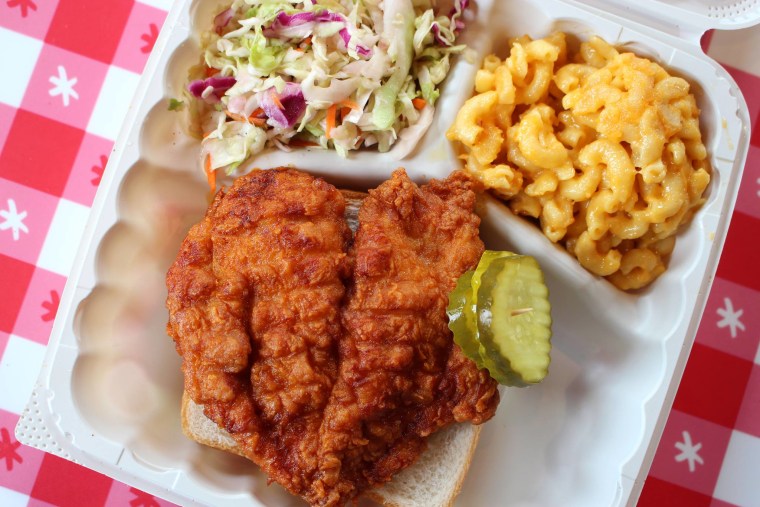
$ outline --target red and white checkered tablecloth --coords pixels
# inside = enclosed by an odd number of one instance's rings
[[[143,68],[172,0],[0,0],[0,203],[0,506],[153,507],[171,504],[62,459],[17,443],[12,432],[35,382],[58,305],[103,169]],[[639,504],[643,506],[688,506],[693,507],[760,506],[760,263],[756,261],[760,222],[760,60],[755,53],[760,44],[760,27],[736,32],[717,32],[704,42],[709,54],[725,65],[743,89],[755,127],[749,158],[721,263],[686,370]]]

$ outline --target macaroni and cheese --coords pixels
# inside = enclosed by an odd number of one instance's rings
[[[525,36],[512,41],[510,54],[504,61],[494,55],[487,56],[475,79],[475,95],[464,104],[446,137],[463,145],[466,168],[487,187],[506,201],[514,213],[538,219],[543,232],[551,241],[563,244],[587,270],[604,277],[624,291],[644,287],[663,272],[679,226],[688,222],[701,203],[710,178],[710,169],[699,126],[699,110],[686,80],[672,76],[659,64],[630,53],[622,53],[598,37],[581,44],[579,53],[570,57],[564,33],[557,33],[537,41]]]

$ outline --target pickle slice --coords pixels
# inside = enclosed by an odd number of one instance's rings
[[[524,386],[540,382],[547,374],[550,357],[551,320],[547,289],[538,263],[533,258],[502,251],[485,251],[475,270],[464,273],[449,296],[448,316],[455,343],[460,346],[466,356],[473,360],[480,369],[486,368],[491,376],[501,384],[513,386]]]
[[[518,255],[509,251],[505,251],[485,250],[482,255],[475,270],[474,276],[477,279],[479,279],[492,262],[497,259]]]
[[[447,311],[449,318],[449,328],[453,331],[454,341],[462,350],[465,355],[476,363],[478,369],[488,369],[490,375],[495,375],[491,372],[499,370],[490,358],[485,354],[485,350],[479,340],[479,335],[476,317],[476,306],[473,301],[474,295],[472,288],[472,277],[475,271],[468,271],[461,276],[454,291],[449,296],[449,304]]]
[[[550,360],[551,338],[551,318],[547,287],[544,283],[543,273],[533,257],[518,255],[504,255],[492,260],[482,272],[479,266],[473,276],[472,286],[478,285],[476,302],[478,337],[481,347],[481,355],[488,358],[489,370],[498,382],[515,386],[523,386],[538,383],[546,376]]]
[[[480,368],[486,368],[494,379],[501,384],[510,385],[511,379],[504,373],[504,369],[499,366],[488,352],[481,340],[480,333],[480,326],[478,322],[477,300],[479,296],[479,292],[482,282],[482,277],[489,265],[495,260],[505,256],[510,256],[515,255],[510,252],[486,250],[482,255],[476,268],[471,277],[470,286],[472,305],[472,318],[475,329],[473,333],[473,338],[477,344],[477,355],[468,357],[472,358]]]
[[[449,295],[449,304],[447,308],[447,314],[449,318],[448,326],[453,333],[454,341],[461,348],[465,355],[474,361],[480,370],[485,367],[480,355],[480,345],[477,338],[478,330],[472,296],[471,282],[474,270],[466,271],[458,280],[456,287]]]

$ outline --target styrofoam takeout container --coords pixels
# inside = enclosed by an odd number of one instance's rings
[[[506,38],[526,33],[538,38],[559,29],[583,39],[594,34],[653,58],[690,81],[703,111],[702,124],[714,171],[707,202],[678,240],[667,272],[641,294],[625,294],[583,270],[575,260],[544,238],[539,230],[509,214],[501,203],[491,199],[485,206],[482,235],[488,247],[513,250],[537,256],[546,273],[555,315],[551,375],[538,387],[506,390],[496,417],[487,424],[459,501],[459,505],[584,506],[634,505],[638,497],[698,327],[727,230],[747,152],[750,124],[745,102],[731,76],[701,51],[698,39],[707,28],[740,28],[760,20],[760,1],[614,0],[479,0],[464,36],[477,58],[459,58],[441,96],[434,123],[416,152],[401,162],[393,155],[364,152],[343,161],[330,151],[271,152],[255,158],[256,167],[292,164],[312,171],[343,187],[366,188],[376,185],[402,164],[416,181],[446,176],[458,163],[443,134],[473,89],[474,74],[485,53],[506,51]],[[197,445],[184,437],[180,430],[181,363],[165,330],[166,318],[164,276],[189,226],[201,217],[206,205],[206,185],[197,161],[199,145],[182,132],[183,115],[167,111],[167,98],[180,95],[188,67],[198,61],[198,31],[209,24],[220,0],[178,0],[165,22],[99,188],[74,268],[66,286],[39,381],[15,431],[19,441],[67,458],[182,505],[301,505],[245,460]]]

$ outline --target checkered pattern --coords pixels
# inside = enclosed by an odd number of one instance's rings
[[[0,506],[155,507],[171,504],[79,466],[16,442],[12,432],[36,379],[63,287],[115,137],[172,0],[0,0],[0,66],[14,74],[0,86],[0,284],[4,298],[0,313],[0,456]],[[640,506],[760,506],[760,325],[760,263],[755,262],[755,240],[760,234],[760,63],[753,50],[760,44],[759,27],[737,33],[719,32],[702,40],[711,55],[726,65],[746,94],[755,127],[748,163],[722,261],[689,362],[640,501]]]
[[[760,314],[757,310],[760,300],[760,265],[754,259],[760,228],[760,76],[760,62],[750,48],[760,41],[760,26],[739,32],[717,32],[703,42],[709,53],[726,67],[741,87],[749,106],[753,127],[749,156],[727,240],[718,271],[684,375],[639,503],[643,506],[687,505],[697,507],[760,506],[760,391]]]
[[[6,79],[0,87],[0,283],[5,301],[0,310],[0,497],[0,507],[47,507],[54,506],[99,507],[163,507],[171,504],[82,467],[16,442],[13,431],[37,377],[61,295],[102,173],[143,68],[165,18],[170,2],[123,0],[0,0],[0,66],[12,73],[14,79]]]

